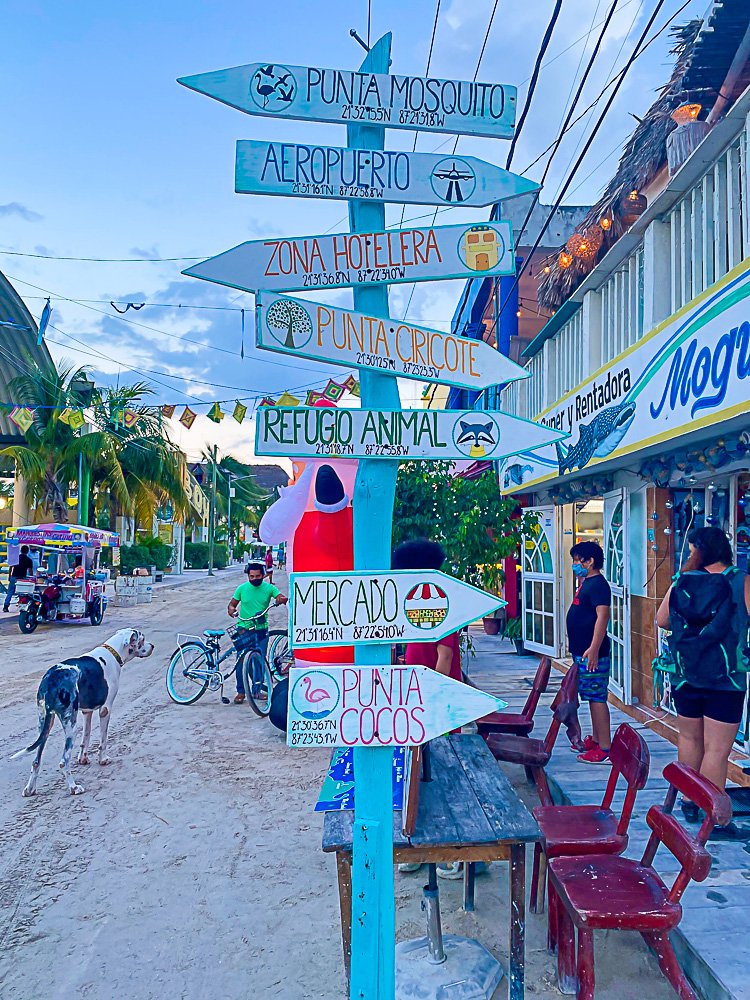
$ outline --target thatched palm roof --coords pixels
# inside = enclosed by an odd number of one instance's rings
[[[676,56],[676,63],[670,79],[626,143],[616,172],[600,199],[591,209],[579,227],[580,233],[592,225],[598,225],[600,219],[606,215],[612,219],[612,226],[604,235],[598,258],[602,257],[627,229],[629,224],[624,221],[620,206],[622,199],[632,190],[641,190],[651,182],[667,160],[667,137],[677,126],[670,116],[671,112],[689,99],[683,82],[689,69],[697,37],[703,23],[702,19],[696,19],[671,30],[676,42],[670,52]],[[539,304],[548,309],[556,309],[572,294],[593,266],[577,259],[567,268],[560,267],[557,253],[545,262],[550,269],[548,274],[541,274],[538,293]]]

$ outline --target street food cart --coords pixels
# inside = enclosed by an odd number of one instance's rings
[[[107,606],[106,582],[108,575],[99,565],[101,550],[108,548],[119,549],[120,541],[118,533],[79,525],[51,523],[24,526],[8,530],[7,537],[9,562],[13,564],[22,545],[28,545],[34,568],[33,575],[17,581],[16,589],[19,605],[19,629],[24,633],[33,633],[40,622],[76,621],[88,618],[92,625],[100,625]]]

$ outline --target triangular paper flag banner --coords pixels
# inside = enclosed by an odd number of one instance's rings
[[[179,422],[189,429],[191,428],[196,418],[197,414],[188,407],[186,406],[180,418]]]
[[[33,411],[26,407],[15,406],[11,411],[9,415],[10,419],[25,433],[29,429],[33,422]]]
[[[129,429],[135,426],[139,418],[139,414],[134,411],[125,408],[123,418],[124,426]]]
[[[232,416],[240,425],[244,419],[247,412],[247,406],[243,404],[239,401],[236,402]]]
[[[350,390],[351,394],[356,397],[359,398],[361,394],[360,390],[360,386],[359,382],[355,380],[355,384]]]
[[[60,413],[59,418],[60,421],[67,424],[69,423],[70,416],[72,412],[69,407],[65,407]]]
[[[308,406],[314,405],[317,401],[324,398],[324,393],[316,390],[309,390],[306,397],[305,404]]]
[[[345,387],[331,379],[323,390],[322,397],[330,401],[336,402],[341,399],[345,391]]]
[[[355,386],[358,384],[356,378],[351,374],[349,374],[342,384],[348,391],[352,392]]]
[[[85,418],[83,412],[77,409],[72,411],[67,422],[72,429],[76,430],[83,426],[85,422]]]
[[[259,406],[273,406],[277,405],[274,399],[270,397],[265,397],[260,401]]]
[[[283,407],[295,407],[300,405],[300,400],[289,392],[285,391],[279,398],[276,405]]]
[[[221,422],[225,415],[222,411],[217,401],[211,407],[207,415],[208,419],[217,424]]]
[[[162,414],[165,418],[169,419],[173,417],[176,409],[176,404],[169,404],[161,407]]]

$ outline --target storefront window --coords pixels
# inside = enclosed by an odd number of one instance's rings
[[[705,523],[705,508],[706,504],[705,491],[703,487],[694,489],[675,489],[672,494],[673,512],[674,558],[674,572],[677,573],[688,557],[689,551],[687,538],[692,528],[703,527]]]

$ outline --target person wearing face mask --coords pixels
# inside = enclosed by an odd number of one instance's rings
[[[257,648],[265,655],[268,636],[268,625],[266,613],[272,602],[277,606],[288,602],[288,597],[282,594],[278,588],[264,579],[265,567],[260,563],[249,563],[246,567],[247,581],[237,588],[227,607],[229,616],[238,618],[238,630],[233,642],[239,654],[250,648]],[[241,657],[239,655],[235,673],[237,693],[234,699],[235,704],[242,704],[245,700],[245,694],[240,666]]]
[[[601,571],[604,563],[603,549],[596,542],[584,541],[574,545],[569,551],[573,561],[573,571],[580,582],[567,614],[566,623],[569,650],[574,662],[574,669],[578,670],[578,688],[580,698],[589,702],[593,733],[584,740],[585,751],[578,756],[579,761],[590,764],[610,764],[609,753],[611,745],[611,727],[608,700],[608,690],[610,671],[610,641],[607,635],[611,601],[611,589]]]

